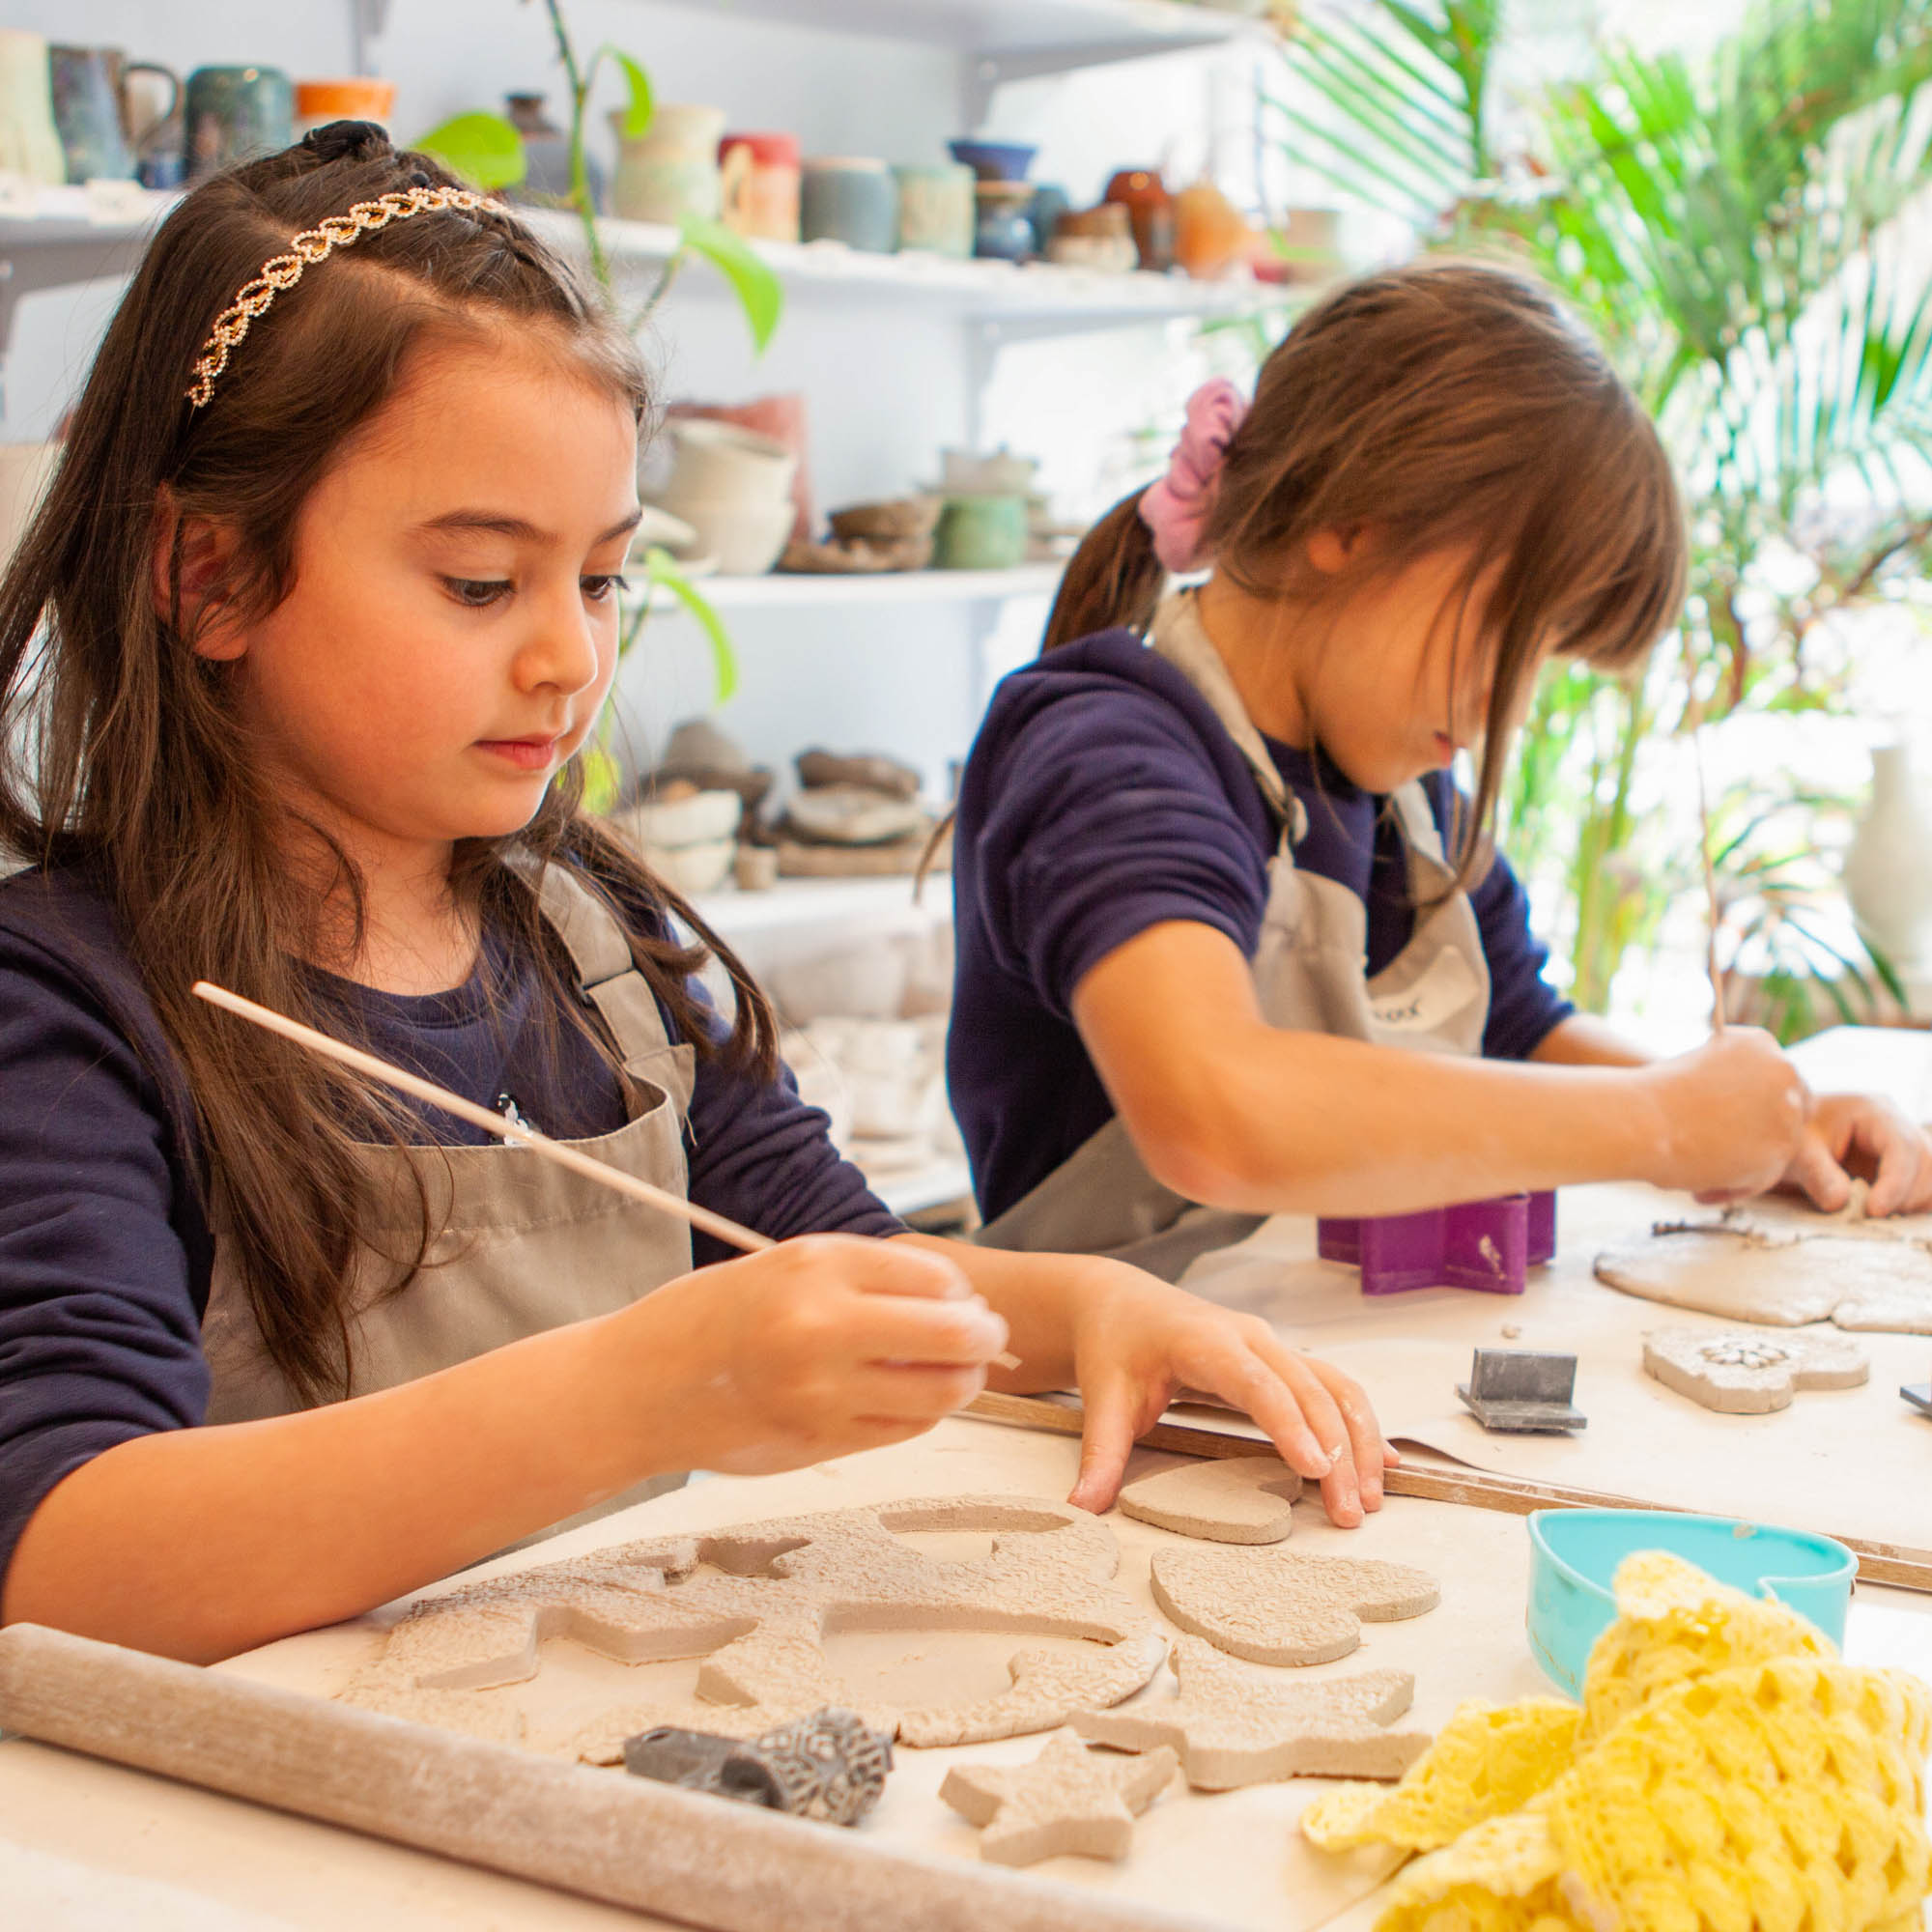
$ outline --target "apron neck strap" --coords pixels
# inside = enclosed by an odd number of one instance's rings
[[[1185,589],[1164,597],[1156,610],[1151,636],[1151,647],[1184,675],[1209,706],[1246,761],[1266,803],[1292,841],[1306,836],[1306,809],[1286,785],[1260,732],[1251,720],[1224,662],[1199,620],[1193,592]]]

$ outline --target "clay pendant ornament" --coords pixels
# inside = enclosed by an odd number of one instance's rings
[[[1129,1759],[1088,1749],[1077,1738],[1058,1734],[1032,1762],[1012,1767],[956,1766],[950,1770],[939,1792],[940,1800],[982,1830],[980,1852],[986,1861],[1012,1866],[1030,1864],[1047,1857],[1073,1854],[1120,1861],[1130,1850],[1134,1821],[1171,1781],[1179,1764],[1176,1751],[1166,1747]]]
[[[1223,1543],[1256,1545],[1276,1543],[1289,1537],[1292,1526],[1291,1504],[1301,1494],[1302,1478],[1274,1456],[1257,1456],[1195,1462],[1149,1476],[1123,1487],[1119,1505],[1127,1516],[1181,1535]]]
[[[1151,1587],[1156,1603],[1174,1623],[1235,1657],[1272,1665],[1312,1665],[1348,1656],[1361,1644],[1361,1623],[1401,1621],[1425,1613],[1439,1604],[1439,1587],[1434,1577],[1414,1567],[1378,1560],[1290,1555],[1259,1556],[1227,1549],[1159,1549],[1151,1561]]]
[[[1384,1669],[1343,1678],[1282,1681],[1226,1658],[1198,1638],[1178,1640],[1171,1659],[1180,1688],[1178,1697],[1076,1716],[1072,1725],[1082,1737],[1122,1749],[1143,1751],[1166,1745],[1177,1750],[1191,1787],[1220,1790],[1308,1776],[1398,1779],[1430,1746],[1430,1732],[1390,1728],[1413,1702],[1413,1676],[1402,1670]]]
[[[1643,1366],[1654,1379],[1712,1410],[1727,1413],[1765,1413],[1788,1407],[1798,1390],[1855,1388],[1867,1382],[1870,1363],[1862,1348],[1842,1334],[1795,1333],[1742,1329],[1716,1332],[1687,1328],[1648,1330],[1643,1337]]]

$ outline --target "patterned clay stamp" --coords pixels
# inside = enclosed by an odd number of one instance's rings
[[[1788,1407],[1796,1391],[1859,1387],[1869,1378],[1869,1361],[1862,1348],[1843,1335],[1737,1329],[1717,1332],[1681,1328],[1647,1331],[1643,1338],[1644,1370],[1660,1382],[1710,1409],[1729,1413],[1762,1413]]]
[[[1165,1747],[1129,1759],[1089,1749],[1076,1738],[1061,1734],[1032,1762],[1014,1767],[960,1766],[951,1769],[939,1792],[941,1800],[981,1830],[980,1855],[989,1861],[1017,1866],[1066,1853],[1119,1861],[1130,1850],[1134,1821],[1171,1781],[1179,1762],[1174,1749]]]
[[[1302,1478],[1274,1456],[1257,1456],[1195,1462],[1140,1479],[1122,1488],[1119,1504],[1126,1516],[1188,1537],[1234,1544],[1271,1544],[1288,1538],[1292,1527],[1291,1505],[1301,1493]]]
[[[1156,1603],[1177,1625],[1236,1657],[1275,1665],[1309,1665],[1346,1657],[1360,1645],[1362,1622],[1398,1622],[1427,1612],[1439,1603],[1439,1585],[1427,1573],[1409,1566],[1377,1560],[1291,1555],[1258,1556],[1224,1549],[1161,1548],[1151,1560],[1151,1586]]]
[[[1306,1776],[1390,1779],[1399,1778],[1432,1742],[1428,1731],[1390,1728],[1413,1701],[1413,1678],[1406,1671],[1386,1669],[1316,1682],[1283,1681],[1225,1658],[1206,1642],[1185,1637],[1175,1644],[1172,1662],[1180,1689],[1176,1698],[1075,1716],[1072,1725],[1082,1737],[1122,1749],[1145,1751],[1166,1744],[1178,1751],[1190,1786],[1215,1791]]]

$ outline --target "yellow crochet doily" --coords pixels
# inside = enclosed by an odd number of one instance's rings
[[[1626,1560],[1614,1580],[1620,1615],[1591,1651],[1581,1710],[1549,1698],[1500,1708],[1466,1703],[1397,1786],[1343,1785],[1307,1807],[1301,1829],[1315,1844],[1333,1851],[1372,1842],[1426,1853],[1398,1876],[1376,1932],[1864,1932],[1912,1924],[1932,1882],[1921,1773],[1932,1743],[1932,1690],[1909,1673],[1844,1666],[1817,1629],[1783,1606],[1746,1596],[1671,1555],[1650,1551]]]

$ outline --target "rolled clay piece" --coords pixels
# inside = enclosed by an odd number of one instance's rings
[[[1141,1479],[1122,1488],[1119,1503],[1124,1515],[1182,1535],[1217,1542],[1253,1545],[1277,1543],[1291,1535],[1291,1505],[1300,1494],[1303,1479],[1274,1456],[1260,1456],[1193,1462]]]
[[[1389,1779],[1399,1778],[1432,1742],[1428,1731],[1389,1728],[1412,1703],[1413,1678],[1404,1670],[1384,1669],[1345,1678],[1283,1682],[1222,1657],[1208,1643],[1183,1637],[1171,1657],[1180,1686],[1178,1697],[1075,1716],[1074,1728],[1085,1738],[1127,1750],[1147,1750],[1165,1744],[1178,1750],[1190,1786],[1215,1791],[1307,1776]]]
[[[1130,1850],[1134,1821],[1171,1781],[1179,1763],[1176,1751],[1165,1747],[1130,1759],[1089,1749],[1075,1737],[1059,1735],[1031,1762],[1016,1766],[954,1766],[938,1793],[942,1801],[982,1830],[980,1855],[989,1861],[1015,1866],[1068,1853],[1119,1861]]]
[[[1345,1657],[1359,1646],[1362,1621],[1391,1622],[1423,1614],[1440,1603],[1436,1579],[1417,1568],[1384,1561],[1295,1555],[1265,1556],[1184,1548],[1160,1549],[1151,1560],[1151,1589],[1156,1602],[1174,1623],[1234,1656],[1274,1665],[1310,1665]]]
[[[1798,1390],[1858,1387],[1869,1378],[1869,1361],[1862,1349],[1842,1335],[1740,1329],[1716,1332],[1685,1328],[1647,1331],[1643,1339],[1643,1368],[1658,1381],[1708,1408],[1724,1413],[1764,1413],[1787,1407]]]

